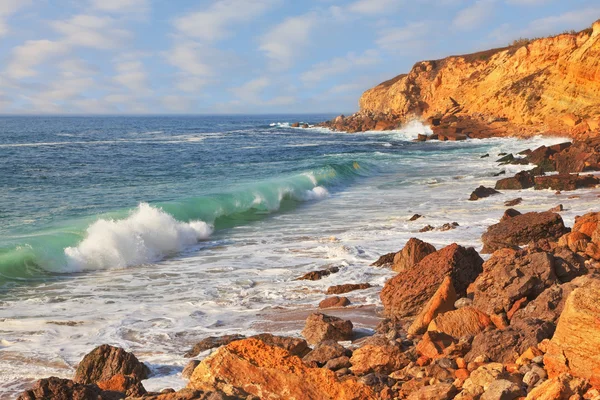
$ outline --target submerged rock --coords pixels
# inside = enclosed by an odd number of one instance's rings
[[[313,271],[312,271],[296,279],[297,280],[309,280],[314,281],[319,280],[332,274],[339,272],[339,267],[331,267],[323,270]]]
[[[483,186],[479,187],[473,191],[469,199],[470,201],[474,201],[491,196],[496,194],[500,194],[501,193],[492,188],[487,188]]]

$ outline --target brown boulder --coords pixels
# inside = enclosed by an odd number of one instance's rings
[[[600,179],[593,175],[565,174],[560,174],[556,175],[542,176],[535,178],[535,189],[540,190],[547,189],[563,191],[570,191],[582,188],[591,188],[600,184]]]
[[[457,392],[456,387],[451,383],[438,383],[433,385],[425,386],[414,392],[410,394],[407,398],[407,400],[449,400],[454,398]]]
[[[335,294],[342,294],[357,290],[362,290],[370,288],[372,286],[368,283],[362,283],[360,284],[347,284],[332,286],[327,289],[326,294],[330,295]]]
[[[571,232],[577,232],[585,235],[591,238],[592,236],[597,230],[598,225],[600,221],[600,213],[596,212],[591,212],[593,213],[588,213],[582,216],[576,216],[574,224]]]
[[[467,287],[478,275],[482,270],[483,261],[475,249],[462,247],[457,244],[453,244],[427,256],[412,268],[387,281],[380,295],[386,315],[402,318],[417,315],[436,292],[447,276],[451,277],[455,292],[458,297],[465,297]]]
[[[473,307],[464,307],[457,310],[448,312],[437,316],[429,325],[428,330],[433,331],[442,332],[456,338],[467,336],[472,336],[476,335],[484,330],[492,324],[489,316]]]
[[[312,271],[302,276],[303,277],[296,278],[296,280],[309,280],[314,281],[319,280],[332,274],[335,273],[339,272],[339,268],[337,267],[331,267],[323,270],[313,271]]]
[[[566,247],[559,247],[554,251],[555,263],[555,272],[560,282],[569,282],[575,278],[584,275],[588,273],[588,269],[585,265],[585,258]]]
[[[521,204],[523,200],[523,198],[515,198],[517,199],[510,200],[505,202],[504,205],[508,207],[512,207]]]
[[[422,340],[417,343],[416,350],[417,354],[424,356],[430,359],[434,359],[442,357],[452,346],[457,343],[456,339],[451,336],[441,332],[429,331],[423,335]]]
[[[393,252],[394,253],[388,253],[383,255],[378,258],[378,260],[372,263],[371,266],[382,267],[388,267],[392,266],[395,257],[397,253]]]
[[[558,242],[558,246],[569,248],[571,251],[584,253],[591,238],[587,235],[583,233],[573,230],[573,231],[564,235],[560,238]]]
[[[492,188],[487,188],[483,186],[479,187],[473,191],[469,199],[470,201],[474,201],[494,195],[501,193],[496,190]]]
[[[598,164],[599,156],[592,147],[583,142],[577,142],[567,149],[564,150],[557,154],[553,157],[557,171],[562,174],[582,172],[588,170],[590,166]]]
[[[302,357],[306,355],[311,350],[307,343],[304,339],[293,337],[278,336],[268,333],[263,333],[250,337],[253,339],[257,339],[270,346],[273,346],[281,348],[287,351],[291,354],[295,356]]]
[[[333,296],[327,298],[323,300],[319,303],[319,308],[323,309],[326,308],[338,308],[347,306],[350,304],[350,300],[346,297]]]
[[[406,355],[402,351],[397,342],[391,341],[384,337],[377,336],[368,339],[362,346],[354,351],[350,360],[352,372],[357,375],[363,375],[374,372],[377,373],[387,374],[405,367],[410,361]]]
[[[591,278],[587,284],[574,290],[568,297],[563,311],[559,319],[555,334],[550,342],[544,359],[544,363],[550,378],[566,373],[582,378],[589,379],[591,384],[600,389],[600,280]]]
[[[533,175],[528,171],[521,171],[513,177],[507,178],[502,179],[496,182],[495,189],[498,190],[518,190],[532,188],[535,184],[535,180]]]
[[[73,380],[78,383],[86,384],[109,380],[116,375],[129,375],[141,381],[148,378],[150,371],[148,367],[137,359],[133,354],[123,350],[123,349],[104,344],[96,348],[85,356],[78,366]]]
[[[567,283],[561,285],[557,284],[550,286],[535,299],[531,301],[524,307],[515,312],[511,319],[514,324],[515,321],[535,318],[553,323],[557,321],[563,309],[567,297],[578,285],[571,283]]]
[[[551,253],[541,252],[528,254],[522,251],[503,249],[494,253],[490,259],[483,264],[483,273],[479,275],[473,284],[469,287],[468,292],[473,295],[473,306],[488,314],[497,314],[510,311],[516,301],[524,298],[529,299],[534,299],[548,287],[557,283],[554,266],[555,260]]]
[[[410,238],[402,250],[395,255],[392,269],[397,272],[401,272],[414,266],[415,265],[428,255],[436,251],[435,247],[428,243],[422,241],[416,238]]]
[[[193,370],[200,364],[200,360],[190,360],[185,367],[182,372],[182,377],[185,379],[189,379],[193,373]]]
[[[194,347],[185,354],[184,357],[189,358],[196,357],[201,353],[207,350],[225,345],[237,340],[246,339],[245,335],[233,334],[231,335],[225,335],[218,337],[208,337],[194,345]]]
[[[316,345],[314,349],[313,349],[301,359],[310,366],[313,362],[316,366],[321,367],[331,360],[337,358],[344,356],[348,357],[352,355],[352,352],[333,340],[326,340]]]
[[[488,254],[500,249],[507,247],[516,247],[543,239],[557,239],[569,231],[565,227],[562,219],[559,214],[548,212],[532,212],[519,215],[491,226],[487,230],[482,236],[482,241],[484,245],[482,252]]]
[[[352,379],[340,381],[331,370],[323,368],[309,368],[299,358],[292,356],[286,351],[277,347],[269,346],[258,340],[250,339],[234,342],[222,347],[201,362],[201,364],[195,369],[187,388],[202,390],[222,390],[227,393],[231,392],[231,388],[239,388],[253,395],[274,400],[285,399],[307,400],[320,398],[327,399],[374,399],[375,395],[369,387]]]
[[[407,332],[412,335],[424,333],[432,320],[439,314],[453,310],[455,306],[454,305],[457,299],[451,277],[446,277],[433,296],[426,304],[408,329]]]
[[[537,386],[527,395],[526,400],[551,400],[574,399],[581,399],[589,387],[588,383],[584,379],[574,378],[568,374],[564,374],[549,380],[547,380]]]
[[[71,380],[54,377],[38,380],[34,385],[32,389],[26,391],[19,395],[18,400],[104,400],[111,399],[102,394],[102,390],[97,386],[93,384],[89,385],[78,383]]]
[[[522,214],[517,210],[511,208],[506,210],[500,220],[500,222],[502,222]]]
[[[114,376],[108,380],[102,381],[97,382],[97,386],[102,390],[106,392],[110,392],[118,394],[121,393],[128,397],[142,396],[147,393],[140,381],[135,378],[130,376],[125,376],[120,374]]]
[[[331,340],[342,341],[352,339],[352,333],[353,325],[351,321],[319,313],[312,313],[307,319],[302,334],[310,344],[316,344],[326,340]]]

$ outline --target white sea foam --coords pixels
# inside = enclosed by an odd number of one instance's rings
[[[64,272],[116,268],[120,268],[152,262],[160,260],[167,256],[178,252],[210,236],[213,230],[210,225],[202,221],[194,221],[187,223],[179,222],[161,209],[143,203],[126,218],[121,220],[114,220],[100,219],[88,227],[86,238],[76,247],[70,247],[65,249],[68,270]]]
[[[301,197],[301,200],[309,201],[310,200],[320,200],[329,197],[330,193],[329,192],[326,188],[321,186],[317,186],[311,190],[308,190],[303,193]]]

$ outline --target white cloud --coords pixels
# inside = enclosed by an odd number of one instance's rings
[[[397,8],[400,2],[397,0],[358,0],[348,6],[348,10],[355,13],[362,14],[377,14],[388,13]]]
[[[27,41],[22,45],[15,47],[12,52],[12,57],[7,67],[6,72],[9,77],[18,79],[36,76],[37,72],[34,68],[38,65],[54,57],[67,53],[70,48],[62,42],[46,40],[33,40]]]
[[[0,0],[0,37],[5,36],[9,33],[9,28],[6,19],[21,9],[31,4],[33,2],[30,0]]]
[[[149,0],[92,0],[92,7],[97,10],[112,13],[143,13],[148,11],[150,7]]]
[[[459,30],[467,31],[472,30],[484,24],[488,18],[492,15],[493,9],[495,5],[495,0],[477,0],[470,6],[460,11],[452,21],[452,25]]]
[[[265,89],[271,85],[270,79],[266,77],[260,77],[247,82],[243,85],[239,87],[230,89],[237,98],[245,102],[255,102],[260,101],[260,97],[262,93]]]
[[[290,67],[297,56],[301,54],[304,49],[310,42],[310,35],[317,23],[317,16],[312,13],[302,15],[288,18],[274,27],[260,39],[260,50],[264,51],[273,62],[272,67],[276,69],[286,69]]]
[[[112,79],[117,83],[129,89],[137,95],[148,93],[147,81],[148,77],[143,63],[139,61],[129,61],[117,63],[116,68],[118,74]]]
[[[122,46],[123,42],[127,40],[130,36],[128,31],[115,27],[115,20],[109,17],[100,17],[92,15],[77,15],[66,21],[54,21],[50,24],[56,31],[64,35],[63,41],[67,44],[74,46],[80,46],[101,49],[110,49]]]
[[[339,75],[357,67],[374,65],[380,62],[379,53],[375,50],[367,50],[362,54],[358,55],[354,53],[350,53],[343,57],[337,57],[325,62],[318,63],[313,66],[307,71],[302,74],[300,78],[306,84],[315,84],[329,77]]]
[[[376,44],[381,48],[386,50],[395,52],[405,50],[409,50],[422,43],[423,39],[429,34],[430,21],[419,21],[417,22],[411,22],[402,27],[384,29],[379,32],[379,36],[376,40]]]
[[[539,5],[551,2],[554,0],[506,0],[506,3],[509,4],[527,6],[535,5]]]
[[[166,95],[161,98],[161,103],[168,111],[181,113],[188,112],[192,110],[192,101],[189,97],[174,95]]]
[[[214,2],[206,10],[188,14],[175,20],[174,23],[175,28],[182,34],[187,36],[205,41],[215,41],[226,37],[232,33],[228,30],[233,25],[251,20],[260,15],[279,2],[279,0],[219,0]]]

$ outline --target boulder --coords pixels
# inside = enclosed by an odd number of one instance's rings
[[[431,322],[437,315],[454,309],[457,298],[451,277],[447,276],[443,281],[434,295],[426,304],[408,329],[407,332],[412,335],[424,333]]]
[[[500,222],[502,222],[522,214],[517,210],[511,208],[506,210],[500,220]]]
[[[378,260],[371,264],[371,266],[382,267],[390,267],[393,265],[394,257],[395,257],[397,253],[393,252],[392,253],[388,253],[383,255],[378,258]]]
[[[557,171],[562,174],[582,172],[588,170],[590,166],[597,165],[600,159],[599,154],[596,153],[594,149],[584,142],[577,142],[568,148],[555,155],[553,157],[556,168]]]
[[[433,331],[442,332],[456,338],[460,338],[464,336],[474,336],[486,329],[492,323],[488,315],[473,307],[464,307],[457,310],[448,312],[437,316],[429,325],[428,330]]]
[[[470,201],[474,201],[494,195],[501,193],[496,190],[492,188],[487,188],[483,186],[479,187],[473,191],[469,199]]]
[[[338,341],[351,340],[353,325],[351,321],[319,313],[312,313],[307,319],[302,334],[310,344],[317,344],[326,340],[334,340]]]
[[[330,295],[335,294],[342,294],[357,290],[362,290],[370,288],[372,286],[368,283],[362,283],[360,284],[347,284],[332,286],[327,289],[326,294]]]
[[[291,354],[295,356],[302,357],[310,352],[310,348],[305,340],[300,338],[292,337],[279,336],[273,335],[269,333],[263,333],[250,337],[253,339],[257,339],[270,346],[273,346],[281,348],[287,351]]]
[[[532,188],[535,184],[535,180],[533,175],[528,171],[521,171],[513,177],[507,178],[502,179],[496,182],[495,189],[498,190],[518,190]]]
[[[535,178],[535,190],[540,190],[547,189],[563,191],[570,191],[582,188],[592,188],[600,184],[600,179],[593,175],[565,174],[557,174],[559,175],[540,176]]]
[[[555,213],[547,212],[530,212],[528,213],[519,215],[491,226],[487,230],[482,236],[482,241],[484,245],[482,252],[488,254],[506,247],[513,248],[543,239],[556,239],[568,232],[560,215]]]
[[[574,290],[568,297],[558,323],[553,337],[548,346],[544,361],[545,366],[551,379],[564,373],[568,373],[574,376],[589,379],[593,386],[600,388],[600,279],[590,279],[585,285]]]
[[[331,360],[344,356],[348,357],[352,355],[352,352],[333,340],[326,340],[316,345],[312,351],[311,351],[301,359],[310,366],[313,362],[316,366],[321,367]]]
[[[588,273],[588,269],[585,265],[585,258],[566,247],[559,247],[554,251],[555,263],[555,272],[560,282],[569,282],[575,278],[584,275]]]
[[[248,339],[234,342],[222,347],[205,359],[201,363],[194,371],[187,388],[199,390],[221,390],[229,394],[232,388],[239,388],[253,395],[274,400],[285,399],[307,400],[321,398],[346,400],[347,399],[374,399],[375,395],[369,387],[353,379],[339,380],[331,370],[324,368],[310,368],[299,359],[283,349],[267,345],[261,341],[253,339]]]
[[[200,364],[200,360],[190,360],[186,365],[182,372],[182,378],[187,379],[189,379],[193,373],[194,369]]]
[[[319,308],[323,309],[326,308],[338,308],[347,306],[350,304],[350,300],[346,297],[333,296],[327,298],[323,300],[319,303]]]
[[[536,298],[528,303],[525,307],[520,309],[514,313],[511,320],[514,324],[515,321],[536,318],[553,323],[555,323],[563,310],[565,301],[568,296],[577,286],[571,283],[567,283],[565,284],[555,284],[549,287]]]
[[[485,391],[480,398],[480,400],[513,400],[524,397],[527,393],[517,384],[507,379],[499,379],[490,383],[488,387]]]
[[[332,274],[335,273],[339,272],[339,268],[337,267],[332,267],[325,269],[316,271],[312,271],[296,279],[297,280],[309,280],[314,281],[319,280]]]
[[[504,205],[508,207],[513,207],[520,204],[523,200],[523,198],[515,198],[517,199],[510,200],[505,202]]]
[[[150,373],[150,369],[133,355],[120,348],[105,344],[96,348],[85,356],[78,366],[73,380],[78,383],[88,384],[111,379],[114,375],[129,375],[141,381],[148,378]]]
[[[380,295],[384,308],[384,312],[389,316],[401,318],[415,316],[419,313],[439,288],[447,275],[451,277],[455,292],[458,297],[465,297],[468,285],[473,282],[482,270],[483,261],[477,252],[471,248],[465,248],[456,244],[453,244],[427,256],[412,268],[387,281]]]
[[[402,250],[395,255],[392,268],[395,272],[401,272],[407,269],[411,268],[428,255],[436,251],[435,247],[428,243],[422,241],[416,238],[410,238]]]
[[[600,221],[600,212],[591,212],[593,213],[588,213],[582,216],[576,216],[574,224],[571,232],[577,232],[585,235],[591,238],[593,234],[597,231],[598,225]]]
[[[453,345],[457,343],[457,340],[451,336],[441,332],[429,331],[423,335],[422,340],[417,343],[416,350],[417,354],[432,359],[436,359],[444,356]]]
[[[504,312],[508,313],[516,302],[522,299],[534,299],[547,288],[558,282],[555,272],[555,260],[552,254],[544,252],[530,253],[509,249],[503,249],[494,253],[490,259],[483,264],[483,273],[479,275],[473,284],[469,287],[468,291],[473,297],[473,306],[488,314],[498,314]]]
[[[342,356],[330,360],[326,363],[324,367],[333,371],[335,371],[346,368],[348,369],[351,367],[350,358],[347,356]]]
[[[71,380],[54,377],[39,380],[34,384],[33,388],[22,393],[18,396],[17,400],[106,400],[111,399],[107,396],[104,396],[101,389],[94,384],[87,384],[77,383]]]
[[[364,375],[370,373],[376,373],[389,374],[394,371],[402,369],[409,364],[410,360],[402,351],[398,343],[390,340],[382,336],[376,336],[368,339],[360,348],[353,351],[350,361],[352,365],[351,370],[355,375]]]
[[[574,399],[581,399],[584,394],[587,390],[589,386],[587,382],[583,379],[573,377],[567,374],[562,374],[562,375],[546,381],[536,387],[527,395],[526,400],[551,400]]]
[[[135,378],[130,376],[125,376],[120,374],[114,376],[108,380],[98,382],[97,385],[99,388],[105,392],[109,392],[117,394],[123,394],[127,397],[131,397],[142,396],[147,393],[140,381]]]
[[[204,339],[194,345],[194,347],[185,354],[184,357],[189,358],[196,357],[201,353],[207,350],[225,345],[237,340],[245,339],[244,335],[233,334],[231,335],[225,335],[218,337],[211,336]]]
[[[504,373],[504,366],[500,363],[490,363],[488,364],[482,365],[472,371],[468,379],[466,379],[463,385],[464,391],[471,395],[478,396],[485,392],[490,386],[497,379]]]
[[[412,222],[417,220],[423,217],[422,215],[418,214],[414,214],[409,220],[409,222]]]
[[[456,387],[451,383],[438,383],[433,385],[425,386],[414,392],[410,394],[407,398],[407,400],[449,400],[454,398],[457,392]]]
[[[569,249],[574,252],[584,253],[588,245],[591,240],[591,238],[587,235],[578,231],[573,230],[573,231],[564,235],[560,238],[558,242],[558,246],[564,247]]]

